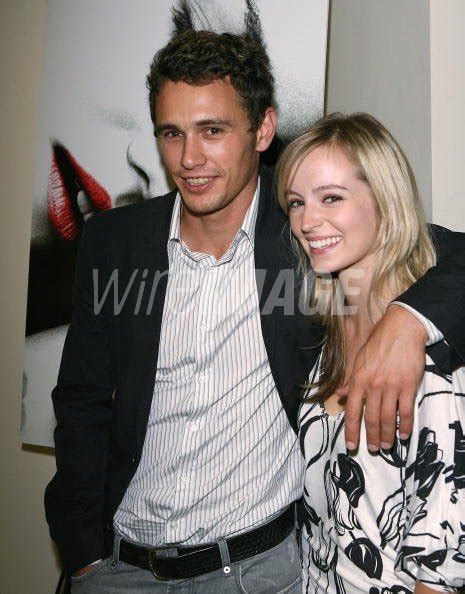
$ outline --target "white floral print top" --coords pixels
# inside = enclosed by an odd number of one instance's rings
[[[321,403],[303,402],[299,413],[300,443],[306,462],[304,499],[306,514],[303,532],[304,573],[303,592],[310,594],[366,594],[413,593],[416,579],[436,590],[446,592],[460,591],[465,585],[465,368],[460,368],[451,375],[444,374],[427,355],[424,379],[417,395],[414,428],[408,443],[397,439],[391,452],[368,453],[363,422],[359,451],[353,456],[346,451],[344,439],[344,413],[329,417]],[[318,377],[321,356],[312,373],[312,382]]]

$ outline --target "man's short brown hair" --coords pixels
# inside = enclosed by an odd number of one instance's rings
[[[274,82],[269,59],[263,46],[248,35],[236,35],[228,33],[219,34],[208,31],[187,30],[174,37],[166,46],[159,50],[152,61],[147,80],[151,118],[155,127],[155,99],[165,81],[182,82],[193,85],[202,85],[228,77],[233,87],[238,94],[248,115],[252,130],[257,130],[261,123],[266,109],[273,104],[273,90]]]

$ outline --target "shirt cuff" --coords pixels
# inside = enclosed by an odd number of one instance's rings
[[[395,301],[390,304],[394,305],[398,305],[408,310],[412,314],[421,322],[424,327],[426,331],[428,336],[428,340],[425,346],[430,346],[439,342],[443,340],[444,336],[438,328],[428,319],[416,310],[410,306],[402,302]]]

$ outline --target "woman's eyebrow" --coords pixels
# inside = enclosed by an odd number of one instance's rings
[[[296,196],[300,198],[303,198],[303,196],[297,192],[291,189],[292,190],[286,190],[285,192],[285,196],[287,196],[291,195]]]
[[[348,188],[346,187],[335,184],[331,184],[327,185],[322,185],[317,187],[312,190],[316,192],[319,191],[323,191],[333,189],[339,189],[343,190],[348,191]]]

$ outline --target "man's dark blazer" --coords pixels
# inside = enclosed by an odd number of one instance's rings
[[[117,209],[92,218],[86,223],[76,265],[73,319],[66,338],[57,386],[52,394],[57,424],[55,435],[57,470],[45,493],[46,514],[52,538],[58,545],[65,571],[72,572],[110,553],[113,516],[139,463],[142,451],[153,392],[168,269],[167,243],[175,195],[173,191],[164,197]],[[294,308],[294,314],[281,302],[267,313],[282,284],[281,270],[292,268],[288,225],[272,189],[272,172],[262,167],[259,204],[254,244],[257,287],[260,298],[261,326],[272,375],[290,423],[296,431],[299,402],[295,386],[305,381],[319,351],[315,346],[322,342],[323,328],[313,325]],[[421,311],[441,329],[461,360],[465,360],[465,286],[465,242],[462,235],[439,230],[440,247],[449,258],[403,295],[402,300]],[[99,311],[95,311],[94,281],[98,281],[98,300],[116,270],[119,286],[118,299],[130,285],[120,312],[115,311],[113,293],[108,294]],[[448,298],[443,299],[442,290],[446,285]]]

